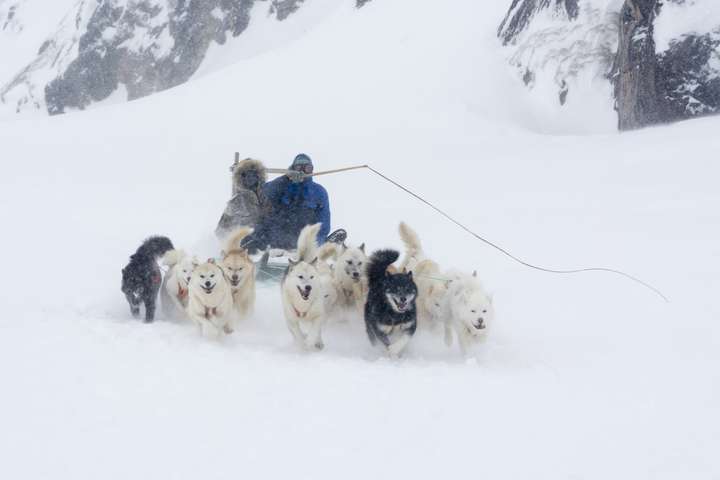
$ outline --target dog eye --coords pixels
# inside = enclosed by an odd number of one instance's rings
[[[352,261],[351,260],[347,260],[347,264],[350,265],[352,265]]]
[[[314,276],[310,276],[311,281],[313,278],[314,280]]]
[[[299,275],[298,278],[302,280],[304,279],[304,276],[303,275]]]
[[[214,278],[215,276],[215,274],[211,274],[210,277],[210,278]]]
[[[471,313],[477,313],[476,310],[471,310]]]
[[[487,310],[483,310],[482,313],[487,313]]]
[[[201,276],[199,277],[204,279],[206,277],[203,275],[199,275]]]

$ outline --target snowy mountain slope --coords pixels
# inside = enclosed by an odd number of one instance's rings
[[[0,65],[0,84],[4,84],[34,59],[49,34],[55,30],[76,0],[54,0],[50,2],[43,0],[0,0]]]
[[[373,1],[357,12],[349,0],[305,35],[262,55],[156,95],[71,115],[5,121],[0,132],[0,152],[8,160],[0,185],[0,220],[5,227],[6,274],[0,280],[4,313],[0,319],[0,371],[7,394],[0,397],[2,476],[9,478],[238,478],[327,478],[410,477],[702,479],[718,476],[720,323],[716,297],[720,264],[717,175],[718,117],[620,135],[557,136],[528,133],[542,124],[520,101],[523,87],[502,76],[504,59],[496,47],[495,22],[505,6],[458,0],[456,9],[437,9],[437,2]],[[366,241],[371,248],[400,245],[396,224],[404,219],[421,233],[428,253],[449,268],[477,269],[498,303],[498,321],[477,359],[465,362],[428,331],[415,338],[407,358],[397,363],[379,357],[369,346],[358,318],[328,326],[325,351],[316,355],[299,354],[290,344],[275,287],[260,290],[257,315],[222,345],[201,339],[188,324],[163,321],[147,326],[131,320],[119,291],[120,269],[143,236],[166,232],[177,244],[206,257],[219,252],[211,234],[229,192],[228,166],[236,149],[282,167],[300,150],[312,154],[319,170],[367,162],[427,197],[474,229],[528,259],[552,266],[605,265],[623,268],[657,284],[673,299],[669,306],[633,283],[607,275],[554,276],[521,268],[444,221],[415,200],[363,171],[323,178],[332,198],[334,225],[347,227],[353,242]],[[429,24],[444,26],[436,35],[428,35]]]
[[[602,131],[607,129],[613,117],[621,130],[674,121],[715,113],[720,107],[720,69],[719,52],[720,4],[712,0],[670,0],[666,2],[655,0],[541,0],[514,0],[498,31],[498,36],[509,51],[509,61],[543,107],[553,113],[561,129],[576,122],[585,112],[592,120],[585,126],[586,130]],[[614,104],[617,113],[611,116],[610,109]],[[608,80],[613,85],[614,93],[608,89]]]
[[[45,42],[35,58],[0,88],[0,98],[8,111],[46,111],[52,114],[81,109],[109,98],[131,100],[184,83],[197,72],[212,44],[223,45],[242,34],[251,22],[251,17],[260,22],[269,16],[276,24],[290,18],[302,7],[322,12],[332,11],[339,3],[326,0],[242,0],[236,1],[204,0],[192,2],[178,2],[167,0],[112,0],[101,2],[80,0]],[[250,40],[255,51],[272,48],[286,37],[280,30],[278,40],[270,28],[264,46],[257,38]],[[242,59],[230,57],[229,63]],[[217,68],[223,64],[204,68]]]

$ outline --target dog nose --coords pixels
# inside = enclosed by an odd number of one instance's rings
[[[401,296],[400,298],[400,302],[403,303],[407,302],[406,301],[406,297],[405,296]]]
[[[211,286],[211,282],[210,281],[206,281],[205,284],[206,287],[210,287]]]
[[[312,286],[308,285],[306,285],[305,290],[306,292],[310,292],[312,290]]]
[[[232,280],[235,281],[239,280],[238,279],[238,275],[236,274],[235,274],[232,276]]]
[[[352,278],[359,278],[360,274],[359,276],[359,272],[353,272],[352,276],[354,277]]]

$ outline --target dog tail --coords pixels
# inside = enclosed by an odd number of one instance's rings
[[[303,261],[310,262],[317,258],[317,252],[318,248],[317,239],[318,234],[322,225],[321,223],[317,223],[317,224],[305,226],[300,233],[298,240],[297,249],[298,261]]]
[[[405,223],[401,222],[399,226],[399,234],[406,250],[406,256],[409,258],[414,258],[423,252],[422,246],[419,237],[415,231]]]
[[[162,258],[162,262],[164,266],[172,267],[178,264],[187,254],[182,250],[178,250],[174,249],[168,251]]]
[[[373,252],[367,265],[367,273],[370,284],[374,283],[382,279],[386,275],[388,267],[399,258],[399,252],[395,250],[391,250],[380,250]]]
[[[242,240],[253,232],[252,228],[244,226],[245,227],[240,227],[230,232],[230,233],[225,240],[225,244],[224,251],[225,253],[241,248],[240,243]]]

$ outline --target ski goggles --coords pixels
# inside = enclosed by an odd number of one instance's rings
[[[301,165],[296,165],[292,167],[292,170],[304,173],[309,175],[313,173],[314,169],[313,165],[311,164],[299,164]]]

